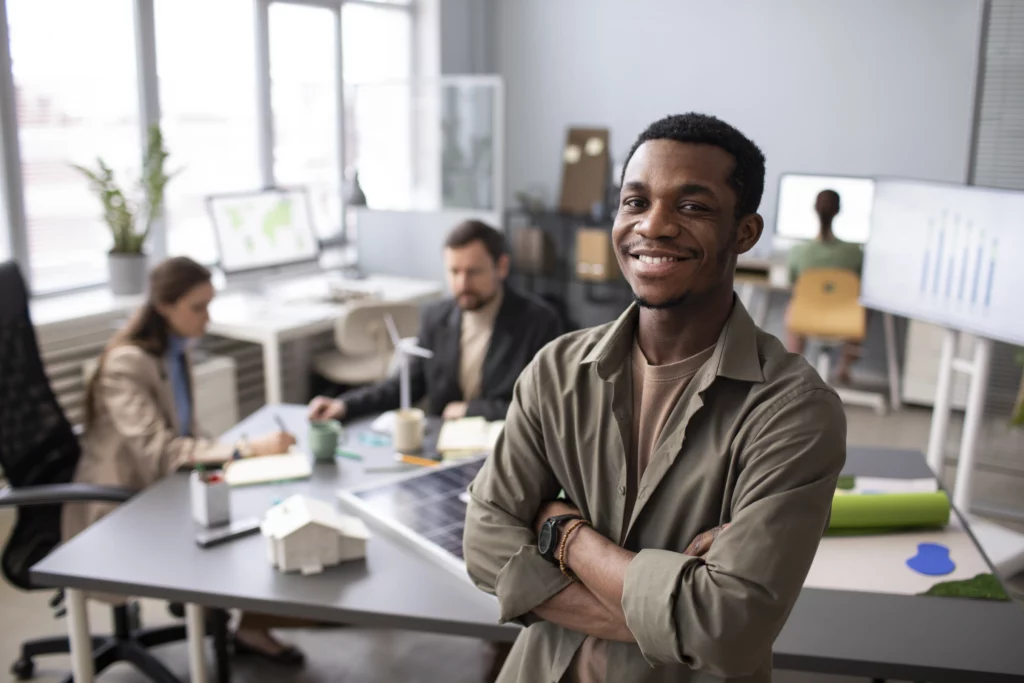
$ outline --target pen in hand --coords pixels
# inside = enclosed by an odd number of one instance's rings
[[[287,427],[282,419],[279,414],[274,414],[274,418],[279,428],[282,433],[289,433]]]

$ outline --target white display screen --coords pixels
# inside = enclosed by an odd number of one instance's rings
[[[308,198],[304,190],[288,190],[281,189],[253,193],[211,196],[207,200],[220,254],[220,263],[226,274],[313,260],[319,257],[320,248],[313,226]]]
[[[1024,291],[1024,192],[907,180],[878,180],[876,184],[871,236],[866,246],[862,282],[862,302],[868,307],[1015,344],[1024,344],[1024,305],[1020,294]]]
[[[818,236],[820,229],[820,221],[815,209],[817,195],[824,190],[833,190],[840,195],[840,213],[835,217],[832,227],[834,236],[841,241],[862,244],[867,241],[870,230],[871,210],[874,191],[874,180],[866,178],[817,175],[783,174],[780,179],[778,202],[776,212],[775,236],[789,240],[812,240]]]

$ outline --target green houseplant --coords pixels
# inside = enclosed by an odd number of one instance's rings
[[[144,248],[154,221],[161,213],[164,202],[166,186],[174,174],[166,172],[167,152],[159,125],[154,124],[148,128],[147,142],[139,185],[140,199],[130,200],[117,182],[112,169],[102,158],[98,158],[95,168],[73,165],[89,180],[90,186],[101,202],[104,220],[111,232],[113,244],[108,254],[109,281],[111,290],[115,295],[135,295],[144,292],[147,269],[147,259]]]

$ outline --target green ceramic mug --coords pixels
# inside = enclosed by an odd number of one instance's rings
[[[316,461],[333,461],[340,441],[344,431],[340,422],[336,420],[310,421],[309,436],[310,449]]]

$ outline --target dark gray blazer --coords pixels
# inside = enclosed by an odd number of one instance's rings
[[[467,416],[482,416],[489,420],[504,419],[510,403],[515,383],[522,371],[542,347],[562,333],[562,322],[553,308],[541,299],[518,292],[506,285],[483,364],[480,396],[467,403]],[[423,307],[417,344],[434,352],[433,359],[410,358],[410,380],[411,399],[414,404],[427,397],[427,415],[439,416],[448,403],[462,400],[459,378],[461,323],[461,311],[452,298]],[[352,390],[340,396],[347,408],[346,417],[359,417],[398,408],[400,401],[400,384],[397,374],[377,384]]]

